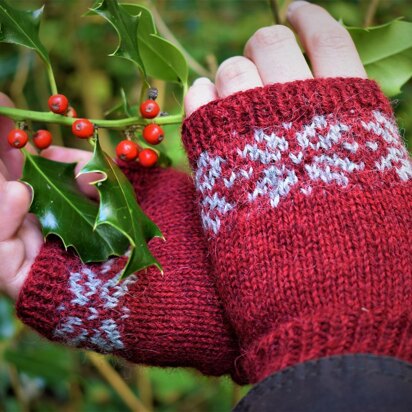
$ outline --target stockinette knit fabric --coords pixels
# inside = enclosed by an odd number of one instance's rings
[[[250,382],[256,382],[286,366],[323,356],[362,352],[390,355],[412,362],[412,217],[411,162],[396,126],[390,104],[374,81],[355,78],[326,78],[271,85],[246,91],[209,103],[192,114],[183,124],[183,139],[193,170],[201,217],[213,265],[216,287],[239,340],[241,355],[236,361],[237,370]]]
[[[133,362],[161,366],[185,366],[197,368],[205,374],[220,375],[229,373],[238,354],[238,349],[223,313],[220,301],[215,292],[209,273],[211,269],[206,252],[205,243],[194,199],[193,183],[188,175],[169,169],[154,168],[148,169],[120,162],[123,170],[133,185],[140,204],[151,219],[158,224],[167,241],[156,238],[150,241],[149,248],[163,266],[164,274],[153,268],[138,273],[119,283],[119,274],[126,261],[126,257],[114,258],[100,264],[83,264],[73,251],[65,251],[60,240],[49,238],[42,248],[20,293],[17,304],[17,313],[22,321],[49,339],[68,345],[121,356]]]

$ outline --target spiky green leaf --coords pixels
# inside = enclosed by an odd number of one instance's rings
[[[134,4],[123,4],[123,9],[132,14],[140,14],[140,21],[137,34],[139,46],[140,54],[148,76],[170,82],[174,82],[182,84],[186,84],[188,79],[188,66],[186,60],[181,52],[177,47],[167,40],[159,36],[157,32],[151,12],[146,8],[140,5]]]
[[[104,176],[94,183],[100,194],[100,206],[94,227],[98,228],[102,225],[110,225],[128,238],[131,246],[129,259],[123,270],[122,277],[126,277],[135,272],[153,265],[157,266],[161,271],[161,266],[152,254],[147,246],[147,242],[154,237],[162,237],[160,230],[144,213],[136,201],[133,187],[120,169],[107,154],[102,151],[99,141],[95,142],[94,153],[92,158],[83,168],[80,173],[99,172]]]
[[[83,262],[92,262],[103,261],[112,255],[122,255],[126,251],[129,244],[127,238],[112,226],[102,224],[95,228],[95,222],[98,211],[98,204],[84,196],[78,188],[74,176],[75,163],[59,163],[24,151],[25,161],[21,180],[33,188],[33,197],[30,209],[38,218],[41,224],[44,238],[53,233],[61,238],[65,247],[73,246]]]
[[[0,41],[3,42],[21,45],[35,50],[46,63],[50,65],[50,61],[48,53],[44,46],[41,42],[38,35],[40,22],[43,12],[43,7],[33,11],[25,11],[16,9],[12,7],[4,0],[0,0]]]
[[[110,55],[126,59],[136,64],[141,72],[146,78],[146,70],[141,57],[137,35],[140,18],[140,13],[132,14],[125,10],[126,9],[115,0],[98,0],[87,14],[98,14],[104,18],[113,26],[117,33],[119,39],[117,49]]]

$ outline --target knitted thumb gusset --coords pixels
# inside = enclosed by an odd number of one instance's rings
[[[21,320],[51,340],[73,346],[121,356],[133,362],[161,366],[192,366],[206,374],[219,375],[230,373],[238,350],[209,275],[210,267],[194,198],[193,184],[187,175],[170,169],[153,168],[147,169],[122,163],[122,168],[134,187],[142,209],[158,224],[166,240],[154,239],[149,243],[150,250],[158,258],[164,269],[163,275],[153,268],[137,273],[118,283],[119,274],[126,261],[124,257],[111,259],[101,264],[83,264],[73,252],[64,250],[59,240],[48,239],[41,250],[20,293],[17,305],[17,313]]]
[[[318,79],[271,85],[239,93],[203,106],[186,120],[183,127],[183,139],[194,171],[201,217],[215,271],[215,282],[229,318],[239,338],[241,355],[236,364],[252,383],[288,365],[327,355],[363,352],[390,355],[412,361],[412,219],[411,162],[399,135],[389,103],[375,82],[356,78]]]

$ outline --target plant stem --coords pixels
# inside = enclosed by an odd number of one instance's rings
[[[55,79],[51,64],[46,64],[47,72],[48,77],[51,90],[51,94],[53,95],[58,93],[57,85]]]
[[[0,114],[10,118],[16,121],[21,120],[29,120],[47,123],[52,123],[69,126],[77,119],[73,118],[70,118],[60,115],[48,112],[41,112],[5,107],[0,107]],[[144,119],[141,117],[133,117],[129,118],[119,119],[114,120],[88,119],[98,127],[103,128],[120,130],[132,125],[144,125],[152,123],[154,119]],[[179,124],[183,121],[183,114],[178,114],[176,115],[172,115],[156,118],[155,122],[160,125]]]
[[[291,0],[284,0],[282,5],[279,10],[279,14],[280,24],[286,24],[287,17],[286,19],[286,17],[288,9],[289,4],[293,1]]]
[[[136,396],[126,383],[112,366],[107,362],[103,356],[96,354],[98,353],[88,352],[87,356],[94,366],[105,379],[118,394],[126,405],[130,408],[131,411],[138,412],[149,412],[142,403]]]
[[[282,23],[280,21],[278,4],[276,0],[269,0],[269,3],[272,13],[274,24],[278,24]]]
[[[366,11],[366,13],[364,18],[363,27],[367,27],[372,25],[374,18],[376,12],[379,4],[379,0],[371,0]]]
[[[148,411],[153,411],[153,391],[150,379],[149,372],[149,368],[140,365],[135,367],[135,370],[137,385],[136,385],[142,402]]]

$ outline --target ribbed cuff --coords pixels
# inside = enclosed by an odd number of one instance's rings
[[[229,152],[231,148],[240,146],[257,129],[268,129],[271,133],[275,129],[291,123],[306,124],[312,121],[315,116],[334,114],[341,116],[347,113],[353,117],[358,117],[360,112],[371,111],[378,111],[391,117],[392,110],[388,101],[375,81],[357,78],[324,78],[290,82],[283,84],[278,83],[237,93],[223,99],[216,100],[200,108],[185,120],[182,131],[183,141],[193,167],[202,152],[206,151],[211,155],[223,155]]]
[[[245,374],[251,384],[260,381],[271,374],[284,368],[295,364],[322,357],[355,353],[368,353],[378,355],[392,356],[410,362],[412,361],[412,313],[410,309],[405,309],[397,306],[391,309],[377,308],[339,312],[338,308],[329,310],[325,309],[320,312],[280,324],[277,328],[263,336],[248,347],[240,349],[243,354],[235,363],[240,374]]]

